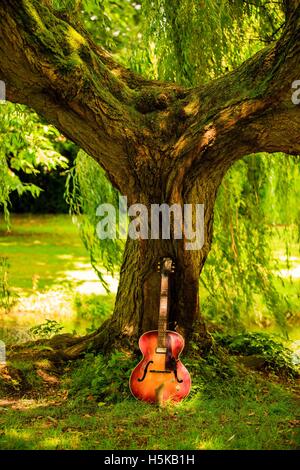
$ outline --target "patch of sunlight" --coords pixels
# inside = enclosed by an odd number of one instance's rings
[[[38,245],[45,244],[43,243],[39,240],[35,240],[31,243],[35,245]]]
[[[98,277],[94,270],[87,268],[89,264],[78,263],[75,265],[81,269],[76,270],[72,270],[64,271],[64,275],[65,275],[67,279],[78,284],[74,287],[76,291],[82,294],[107,294],[104,288],[100,282]],[[118,279],[112,277],[111,275],[105,274],[105,271],[103,269],[103,277],[108,285],[111,292],[116,294],[118,286]]]
[[[20,398],[22,399],[4,399],[0,400],[0,407],[7,407],[17,411],[32,410],[43,408],[45,409],[51,406],[57,405],[57,399],[52,400],[39,398],[40,399],[26,399]]]
[[[76,50],[80,48],[80,46],[85,44],[86,42],[83,36],[80,35],[75,29],[70,26],[68,28],[68,41],[73,50]]]
[[[281,255],[277,257],[282,261],[285,261],[286,263],[287,260],[292,261],[298,261],[300,258],[298,257],[288,257],[285,255]]]
[[[199,111],[199,100],[197,99],[193,101],[192,101],[189,103],[183,108],[186,115],[196,115]]]
[[[49,406],[49,401],[44,400],[38,401],[37,401],[33,399],[22,399],[16,400],[12,399],[8,400],[2,399],[4,400],[0,400],[0,407],[8,407],[14,410],[25,410],[30,409],[43,408],[47,406]]]
[[[6,325],[8,324],[8,320],[16,326],[17,325],[22,326],[38,324],[44,321],[48,318],[54,319],[60,321],[71,318],[74,314],[72,307],[72,303],[71,294],[69,294],[62,289],[60,290],[50,290],[43,293],[38,291],[27,297],[21,297],[17,304],[11,309],[8,319],[5,313],[0,315],[0,327],[2,322]]]
[[[73,259],[73,255],[68,255],[64,254],[66,255],[56,255],[56,258],[60,259],[65,260]]]
[[[133,326],[128,326],[124,328],[124,335],[126,336],[128,335],[129,337],[133,334],[134,328]]]
[[[95,282],[83,282],[81,285],[77,286],[75,290],[80,294],[85,294],[87,295],[92,294],[105,295],[106,291],[102,284],[99,281]],[[116,293],[117,291],[118,285],[118,281],[112,278],[111,279],[107,279],[108,276],[104,276],[105,280],[109,285],[110,292],[112,293]]]
[[[213,443],[214,442],[210,439],[206,440],[201,440],[197,442],[196,447],[197,450],[210,450],[214,448]]]
[[[90,270],[83,271],[81,270],[67,270],[69,271],[64,271],[64,273],[65,277],[69,280],[76,281],[99,281],[98,277],[94,271]]]
[[[300,258],[295,256],[288,257],[285,255],[280,254],[282,255],[278,255],[278,259],[283,262],[285,262],[289,261],[291,266],[290,269],[283,269],[276,271],[276,274],[281,277],[289,277],[293,278],[298,279],[300,278],[300,263],[299,265]]]
[[[84,433],[79,431],[70,429],[68,432],[68,438],[60,436],[62,435],[49,437],[44,438],[41,444],[41,448],[50,449],[61,448],[67,448],[72,450],[79,449],[81,445],[82,437]]]
[[[88,261],[88,263],[84,262],[86,263],[81,262],[78,262],[74,263],[74,266],[79,269],[82,269],[88,271],[86,270],[93,272],[95,271],[92,268],[91,270],[91,265]]]
[[[294,365],[300,365],[300,340],[296,340],[290,345],[290,349],[293,351],[292,356],[292,361]]]
[[[17,439],[30,440],[31,438],[30,432],[29,431],[13,429],[8,429],[6,432],[6,436],[13,439]]]
[[[298,265],[298,266],[292,269],[285,269],[278,271],[277,270],[277,274],[281,277],[285,277],[300,278],[300,265]]]
[[[181,151],[185,148],[187,141],[185,137],[183,135],[177,142],[175,146],[175,151],[174,153],[176,157],[180,152]]]
[[[67,441],[66,439],[60,436],[58,437],[51,437],[45,438],[42,442],[41,448],[46,449],[55,449],[58,447],[63,448],[61,447],[66,447]]]
[[[122,73],[121,69],[117,68],[113,69],[112,68],[111,72],[114,76],[119,77],[123,74]]]
[[[82,432],[78,432],[74,431],[74,432],[69,439],[69,444],[70,448],[76,450],[74,449],[79,449],[81,445],[82,437],[83,433]]]
[[[201,147],[205,147],[212,143],[216,138],[217,134],[216,129],[213,125],[212,127],[208,127],[204,134],[203,134],[200,144]]]
[[[195,395],[191,397],[188,401],[183,400],[183,401],[175,405],[178,407],[180,407],[187,411],[192,412],[196,412],[196,410],[202,407],[203,403],[202,398],[202,394],[201,390],[197,390],[200,386],[198,384],[196,387],[196,392]],[[194,387],[193,384],[192,387]],[[192,389],[194,392],[193,388]]]

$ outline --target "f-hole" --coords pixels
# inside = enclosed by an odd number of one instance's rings
[[[153,363],[153,361],[149,361],[146,366],[144,370],[144,372],[142,378],[138,378],[138,380],[137,378],[138,382],[142,382],[145,378],[148,370],[149,365]]]

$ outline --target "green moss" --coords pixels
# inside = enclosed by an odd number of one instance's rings
[[[42,21],[40,16],[37,11],[34,7],[32,3],[32,2],[25,0],[24,2],[26,10],[27,10],[30,16],[34,21],[40,30],[45,31],[46,31],[46,27]]]
[[[68,75],[74,72],[81,64],[78,57],[76,55],[72,55],[66,60],[65,61],[57,60],[56,63],[58,70],[64,75]]]
[[[29,361],[15,360],[14,362],[13,360],[13,365],[21,374],[26,383],[26,388],[28,387],[29,389],[34,388],[36,388],[40,386],[42,382],[42,379],[37,375],[35,365]]]
[[[26,29],[30,31],[28,39],[31,43],[36,44],[40,52],[46,55],[49,61],[51,61],[57,70],[64,74],[74,73],[74,69],[82,65],[82,60],[79,54],[81,48],[85,43],[85,39],[73,27],[51,14],[46,7],[38,2],[25,0],[25,14],[20,18],[25,25],[26,22]]]
[[[69,25],[68,24],[67,31],[67,39],[73,51],[74,50],[78,50],[80,49],[82,45],[86,44],[86,40],[73,28]]]
[[[158,110],[162,110],[167,108],[170,100],[170,96],[166,93],[162,93],[160,89],[153,88],[149,88],[148,90],[143,92],[137,96],[136,102],[136,106],[137,110],[144,114],[146,114]]]
[[[81,59],[86,63],[92,66],[93,64],[92,56],[93,52],[91,50],[86,44],[82,44],[78,51],[78,54]]]

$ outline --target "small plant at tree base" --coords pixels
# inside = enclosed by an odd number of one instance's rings
[[[43,338],[50,338],[55,335],[59,333],[64,327],[61,325],[55,320],[46,319],[46,322],[33,327],[29,330],[32,335],[36,338],[40,337]]]
[[[70,395],[76,395],[80,401],[92,396],[102,404],[108,404],[120,401],[131,396],[128,384],[129,377],[133,368],[135,367],[136,361],[131,356],[120,351],[114,351],[109,357],[101,355],[94,356],[93,354],[86,355],[85,359],[79,362],[72,375],[72,385],[70,391]]]
[[[253,333],[239,334],[234,336],[217,333],[213,336],[217,343],[225,347],[230,353],[243,355],[247,356],[254,355],[261,357],[264,361],[264,368],[273,372],[281,374],[288,375],[293,377],[299,375],[299,367],[293,364],[291,351],[280,342],[269,335],[264,333],[255,332]]]

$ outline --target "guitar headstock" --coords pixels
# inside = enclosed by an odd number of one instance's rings
[[[160,274],[168,275],[175,272],[175,262],[169,257],[163,257],[158,263],[158,272],[162,273]]]

